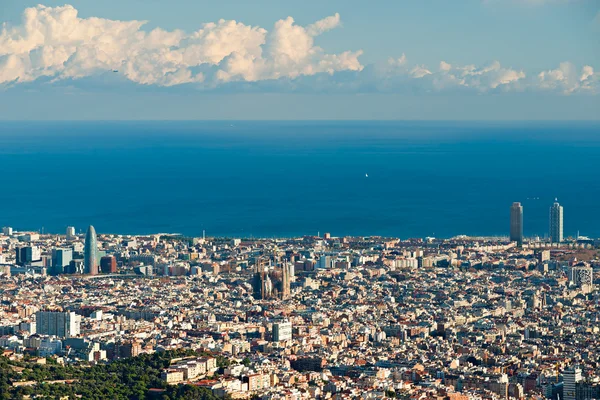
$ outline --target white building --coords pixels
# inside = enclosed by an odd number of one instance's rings
[[[282,341],[287,341],[292,339],[292,322],[284,322],[274,323],[272,329],[273,335],[273,341],[277,342]]]
[[[48,337],[42,339],[38,349],[40,357],[46,357],[55,354],[59,353],[62,349],[62,341],[54,337]]]
[[[576,366],[575,367],[568,369],[563,372],[563,400],[577,400],[577,383],[582,381],[582,369]]]
[[[582,263],[581,265],[577,265],[569,267],[568,274],[569,280],[571,284],[581,289],[583,292],[588,293],[592,291],[593,285],[593,270],[591,266]]]
[[[75,228],[71,226],[68,226],[66,230],[66,239],[68,240],[72,240],[76,238],[76,235]]]
[[[36,323],[37,333],[47,335],[52,335],[66,338],[75,337],[80,334],[81,317],[73,312],[40,311],[36,313]]]

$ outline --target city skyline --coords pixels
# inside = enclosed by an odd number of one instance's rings
[[[26,385],[29,394],[57,397],[68,396],[126,398],[157,393],[172,400],[194,396],[211,400],[292,394],[303,400],[318,398],[315,393],[336,394],[340,384],[348,399],[383,398],[438,398],[446,400],[516,400],[525,398],[586,400],[599,397],[598,347],[592,345],[600,316],[598,309],[599,239],[578,243],[523,243],[523,247],[504,239],[467,238],[414,240],[373,237],[337,237],[331,234],[287,239],[235,239],[157,235],[136,236],[99,234],[96,243],[117,270],[105,268],[97,275],[83,274],[84,237],[68,238],[69,229],[58,235],[25,234],[6,228],[0,235],[0,284],[4,300],[0,312],[0,364],[10,380],[8,385],[0,382],[2,393],[16,398]],[[57,249],[71,249],[74,256],[64,274],[50,276]],[[15,264],[24,246],[33,247],[24,253],[27,259],[37,252],[42,259]]]
[[[600,400],[600,112],[600,0],[381,0],[373,3],[356,0],[101,0],[0,0],[0,399],[260,400]]]
[[[539,234],[524,235],[525,220],[524,215],[524,208],[521,202],[513,202],[510,208],[510,221],[508,233],[505,235],[500,234],[496,235],[486,235],[489,237],[500,237],[504,236],[522,246],[524,238],[529,238],[540,237]],[[563,232],[564,222],[564,207],[558,203],[558,199],[556,197],[550,209],[548,223],[549,229],[541,236],[541,240],[548,240],[553,243],[560,243],[564,241],[565,237]],[[89,225],[85,235],[85,242],[93,243],[96,239],[96,232],[94,226]],[[77,237],[74,233],[75,227],[70,226],[66,226],[66,234],[67,240]],[[441,237],[448,239],[456,236],[465,235],[471,237],[487,236],[485,235],[474,235],[463,232],[447,237]],[[185,236],[183,234],[172,232],[154,232],[148,234],[155,234],[176,235]],[[107,232],[104,234],[113,234],[140,235],[132,232]],[[28,232],[31,230],[17,230],[13,227],[3,227],[3,229],[18,232]],[[576,235],[571,234],[566,237],[573,239],[578,239],[580,235],[579,230],[576,230]],[[230,237],[251,238],[251,237],[224,235],[217,235],[211,237]],[[195,237],[202,237],[206,236],[206,231],[202,230]],[[360,236],[382,236],[375,233],[366,233]],[[99,269],[99,260],[96,255],[97,265]],[[311,233],[308,232],[304,234],[310,237]],[[279,238],[288,238],[288,236],[279,236]],[[319,230],[315,236],[319,236]],[[46,232],[46,234],[52,234],[52,232]],[[271,236],[277,238],[276,234]],[[262,237],[263,240],[269,237]],[[89,250],[86,245],[86,252]],[[262,238],[257,236],[257,239]]]

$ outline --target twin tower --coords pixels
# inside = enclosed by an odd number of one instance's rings
[[[550,239],[552,243],[561,243],[563,240],[563,207],[558,202],[556,198],[554,204],[550,207],[549,233]],[[510,216],[510,242],[516,242],[520,247],[523,243],[523,207],[520,202],[514,202],[511,207]]]

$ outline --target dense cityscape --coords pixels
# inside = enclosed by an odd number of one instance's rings
[[[330,234],[278,239],[187,237],[175,234],[127,235],[97,233],[91,225],[83,235],[70,226],[63,235],[3,228],[0,238],[0,347],[2,351],[0,398],[106,398],[349,399],[554,399],[575,400],[600,399],[600,312],[599,301],[600,239],[563,236],[563,208],[557,201],[550,207],[548,238],[523,237],[523,205],[511,204],[506,237],[470,237],[401,239],[381,237],[336,237]],[[98,391],[104,379],[123,392],[90,393],[90,375],[98,376]],[[134,365],[141,380],[121,371]]]

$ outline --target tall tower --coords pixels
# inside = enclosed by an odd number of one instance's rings
[[[253,297],[258,300],[264,300],[270,297],[270,288],[271,282],[269,278],[268,274],[266,270],[268,264],[266,259],[263,257],[259,257],[256,261],[256,263],[252,280]]]
[[[75,228],[71,226],[68,226],[66,230],[66,238],[67,240],[71,240],[75,239],[76,235],[75,230]]]
[[[84,255],[84,270],[86,274],[94,275],[98,275],[97,249],[97,241],[96,232],[93,226],[90,225],[87,231],[85,240]]]
[[[582,373],[582,369],[578,366],[574,366],[574,367],[567,369],[563,372],[563,400],[577,400],[577,383],[583,380]]]
[[[550,209],[550,232],[549,230],[550,238],[552,243],[561,243],[563,240],[563,208],[558,202],[555,198],[555,202]]]
[[[282,267],[282,299],[285,299],[284,300],[289,298],[291,293],[290,280],[290,267],[289,267],[287,262],[286,261]]]
[[[510,214],[510,242],[517,242],[518,246],[522,246],[523,242],[523,208],[520,202],[514,202],[511,207]]]

